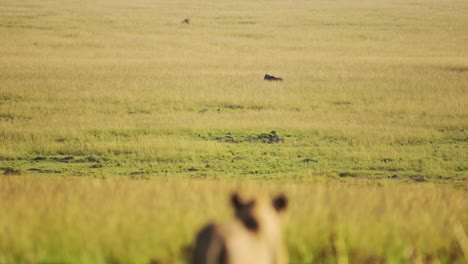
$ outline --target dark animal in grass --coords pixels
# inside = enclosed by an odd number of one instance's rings
[[[197,235],[191,261],[192,264],[283,264],[287,263],[287,254],[282,241],[280,214],[287,208],[287,198],[283,195],[279,195],[272,199],[264,197],[260,197],[256,199],[245,199],[234,192],[231,197],[231,201],[235,214],[235,218],[229,221],[223,222],[215,222],[207,225]]]
[[[181,23],[185,24],[189,24],[190,22],[190,18],[185,18]]]
[[[279,77],[272,76],[272,75],[267,74],[264,76],[264,80],[267,81],[283,81],[283,79]]]

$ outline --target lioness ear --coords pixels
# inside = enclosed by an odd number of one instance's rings
[[[240,198],[238,194],[239,193],[233,193],[231,196],[231,202],[234,208],[237,210],[241,207],[242,203],[240,200]]]
[[[285,195],[283,194],[281,194],[279,195],[273,199],[273,206],[276,210],[278,212],[285,210],[286,210],[288,201]]]

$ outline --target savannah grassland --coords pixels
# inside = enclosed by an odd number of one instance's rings
[[[291,263],[463,263],[467,261],[468,191],[468,1],[356,1],[195,1],[105,0],[99,1],[43,0],[0,0],[0,167],[4,174],[0,179],[0,263],[72,262],[89,263],[183,263],[196,230],[209,219],[230,217],[228,194],[235,188],[250,193],[287,193],[291,205],[285,217],[285,235]],[[265,72],[285,78],[283,83],[263,82]],[[186,17],[192,18],[190,24],[180,23]]]

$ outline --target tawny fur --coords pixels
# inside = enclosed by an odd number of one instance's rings
[[[194,250],[192,256],[191,264],[282,264],[287,263],[287,255],[282,243],[280,213],[287,207],[287,201],[285,197],[281,195],[272,200],[270,199],[259,199],[247,201],[243,201],[236,193],[231,198],[236,217],[230,221],[210,224],[206,226],[198,233]]]

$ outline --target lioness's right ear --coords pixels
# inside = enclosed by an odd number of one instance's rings
[[[277,210],[275,211],[280,212],[286,210],[288,202],[288,201],[285,195],[284,194],[280,194],[275,198],[273,200],[273,207]]]
[[[241,207],[242,204],[239,196],[238,193],[233,193],[231,196],[231,202],[234,208],[237,210]]]

